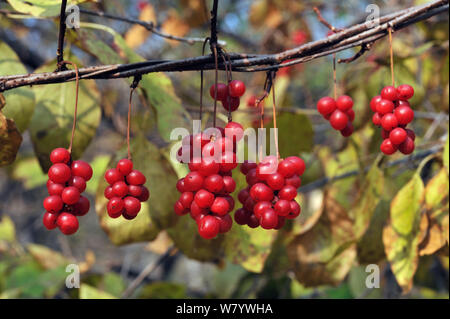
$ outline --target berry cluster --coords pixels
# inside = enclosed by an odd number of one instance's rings
[[[241,172],[245,175],[248,186],[239,192],[238,197],[239,201],[243,204],[243,208],[237,210],[234,217],[236,223],[254,228],[260,226],[265,229],[281,229],[284,225],[286,219],[293,219],[299,216],[301,209],[300,205],[296,202],[297,190],[301,184],[301,180],[300,176],[304,173],[305,167],[304,161],[300,158],[295,156],[288,157],[278,163],[278,159],[272,156],[268,156],[259,164],[253,163],[246,161],[240,167]]]
[[[246,86],[242,81],[236,80],[232,80],[227,85],[223,83],[217,83],[217,100],[221,102],[225,110],[232,112],[236,111],[239,107],[240,103],[240,99],[244,94],[246,90]],[[210,95],[214,100],[216,93],[216,85],[213,84],[210,88]]]
[[[236,183],[232,176],[232,170],[237,167],[236,144],[243,136],[243,128],[239,123],[229,122],[224,129],[219,129],[220,135],[207,138],[205,133],[191,135],[183,141],[183,145],[178,154],[182,157],[184,151],[190,150],[189,161],[179,158],[179,162],[188,162],[190,172],[177,182],[177,189],[181,194],[178,201],[174,205],[174,212],[180,216],[188,214],[197,222],[199,234],[206,239],[212,239],[220,233],[227,233],[232,228],[232,220],[229,214],[234,208],[235,204],[234,200],[230,195],[236,189]],[[196,146],[199,150],[200,157],[194,156]],[[216,155],[216,149],[220,155]]]
[[[400,85],[399,87],[387,86],[383,88],[380,95],[373,98],[370,103],[370,107],[374,113],[372,121],[376,126],[382,127],[382,135],[383,141],[379,149],[386,155],[393,155],[397,150],[406,155],[411,154],[415,148],[415,133],[410,129],[405,128],[414,118],[414,112],[410,106],[408,100],[412,98],[414,94],[414,90],[412,86],[408,85]]]
[[[67,149],[61,148],[55,148],[50,155],[50,159],[53,164],[48,171],[48,177],[47,188],[49,196],[44,199],[43,204],[46,211],[43,217],[43,224],[49,231],[58,227],[63,234],[68,235],[74,234],[78,229],[79,225],[77,216],[83,216],[88,213],[90,206],[89,200],[85,197],[81,195],[86,188],[86,182],[91,179],[93,172],[91,166],[86,162],[79,160],[72,162],[70,153]]]
[[[141,202],[147,201],[149,197],[149,190],[144,186],[146,179],[144,175],[138,170],[133,170],[133,162],[128,159],[121,159],[115,168],[106,170],[104,177],[109,185],[104,191],[104,195],[109,201],[107,205],[107,209],[108,215],[112,218],[117,218],[121,216],[128,220],[134,219],[140,211],[141,207]]]
[[[317,104],[317,108],[319,113],[327,120],[328,120],[333,128],[341,132],[342,136],[347,137],[351,136],[353,134],[354,128],[352,123],[355,117],[355,113],[353,109],[353,102],[352,98],[346,95],[342,95],[336,100],[330,97],[325,97],[320,99]]]

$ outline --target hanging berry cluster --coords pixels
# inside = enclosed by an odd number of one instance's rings
[[[127,142],[128,154],[128,158],[122,159],[117,163],[116,168],[108,169],[105,173],[104,177],[109,185],[104,192],[104,196],[109,200],[107,204],[107,213],[112,218],[118,218],[121,216],[128,220],[135,219],[141,209],[141,203],[147,201],[150,195],[149,191],[144,185],[146,182],[146,178],[142,172],[133,168],[133,163],[131,159],[130,142],[131,120],[131,109],[133,92],[137,87],[141,78],[136,76],[130,88],[128,111]]]
[[[234,112],[239,108],[240,102],[240,98],[245,94],[246,88],[245,84],[241,81],[237,80],[232,80],[227,85],[223,83],[218,83],[217,85],[213,84],[210,88],[210,95],[214,100],[217,93],[217,100],[221,102],[224,109],[230,112]]]
[[[147,201],[149,197],[149,190],[144,185],[146,181],[146,177],[138,170],[133,170],[133,162],[128,159],[121,159],[115,168],[107,170],[104,176],[109,185],[104,191],[104,195],[108,200],[107,209],[108,215],[112,218],[117,218],[121,216],[128,220],[134,219],[140,211],[141,207],[141,202]]]
[[[281,229],[284,225],[286,219],[293,219],[299,216],[301,209],[300,205],[296,202],[297,190],[301,184],[301,176],[305,170],[305,165],[302,159],[296,156],[292,156],[280,161],[274,156],[268,156],[259,164],[248,162],[241,164],[240,171],[245,175],[248,186],[239,192],[238,199],[243,207],[237,210],[234,217],[236,222],[240,225],[247,225],[252,228],[261,227],[265,229]]]
[[[48,197],[44,199],[43,205],[46,210],[43,219],[44,226],[49,230],[54,229],[58,227],[63,234],[70,235],[76,232],[79,226],[77,216],[83,216],[88,213],[90,206],[89,200],[85,197],[81,195],[86,188],[86,182],[91,179],[93,172],[89,164],[80,160],[72,162],[70,153],[67,149],[61,148],[56,148],[51,152],[50,159],[53,164],[48,171],[48,175],[49,179],[47,183]]]
[[[187,152],[189,162],[188,166],[190,171],[186,176],[177,182],[177,189],[180,193],[179,199],[174,205],[174,210],[177,215],[182,216],[188,214],[197,222],[199,234],[206,239],[212,239],[220,233],[227,233],[232,228],[232,220],[229,214],[234,208],[235,203],[230,194],[235,191],[236,183],[232,176],[232,170],[237,167],[236,144],[243,136],[243,128],[239,123],[230,122],[223,128],[217,128],[221,135],[208,137],[206,132],[188,136],[183,141],[182,146],[178,152],[178,160],[183,163]],[[215,155],[215,150],[219,151],[221,158]],[[202,155],[194,158],[197,153]]]
[[[353,102],[352,98],[346,95],[342,95],[336,100],[330,97],[326,97],[322,98],[318,101],[317,106],[318,111],[325,119],[329,121],[331,125],[334,129],[340,131],[343,137],[348,137],[352,135],[354,130],[353,123],[355,117],[355,113],[353,109]]]
[[[414,94],[414,90],[412,86],[408,85],[400,85],[399,87],[387,86],[383,88],[380,95],[373,98],[370,103],[370,107],[374,113],[372,120],[374,125],[382,127],[381,133],[383,140],[380,149],[385,155],[393,155],[397,150],[406,155],[411,154],[415,148],[415,132],[405,127],[414,120],[414,112],[410,106],[408,100],[412,98]]]

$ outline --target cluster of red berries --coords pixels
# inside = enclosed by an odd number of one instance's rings
[[[300,157],[292,156],[278,162],[278,158],[271,156],[265,158],[262,162],[258,164],[245,161],[240,168],[241,172],[245,175],[248,186],[239,192],[238,199],[244,206],[237,210],[234,217],[236,223],[254,228],[260,226],[265,229],[281,229],[284,225],[286,219],[293,219],[299,216],[301,209],[300,205],[296,202],[297,190],[301,184],[301,180],[300,176],[305,172],[305,166],[304,162]]]
[[[223,83],[217,83],[217,94],[214,83],[210,88],[210,95],[213,99],[217,96],[217,100],[221,102],[225,110],[232,112],[236,111],[239,107],[240,103],[240,99],[244,94],[246,90],[246,86],[242,81],[236,80],[232,80],[227,85]]]
[[[399,87],[387,86],[383,88],[380,95],[373,98],[370,103],[370,107],[374,113],[372,120],[376,126],[382,127],[382,133],[383,141],[379,149],[386,155],[393,155],[397,150],[406,155],[411,154],[415,148],[415,133],[410,129],[405,128],[414,118],[414,112],[410,106],[408,100],[412,98],[414,94],[414,90],[412,86],[408,85],[400,85]]]
[[[78,230],[79,226],[77,216],[83,216],[88,213],[90,206],[89,200],[85,197],[81,195],[86,188],[86,182],[91,179],[93,172],[91,166],[86,162],[79,160],[72,162],[70,153],[67,149],[61,148],[55,148],[50,155],[50,159],[53,164],[48,171],[48,175],[47,188],[49,196],[44,199],[43,204],[46,211],[43,217],[43,224],[49,231],[58,227],[63,234],[68,235],[74,234]]]
[[[355,117],[355,113],[353,109],[353,102],[352,98],[346,95],[342,95],[336,100],[330,97],[324,97],[318,101],[317,106],[318,111],[325,119],[329,121],[331,125],[334,129],[340,131],[343,137],[348,137],[353,134],[354,128],[352,123]]]
[[[179,156],[178,160],[183,163],[188,162],[189,173],[177,182],[177,189],[181,194],[178,201],[174,205],[174,212],[180,216],[188,214],[197,222],[199,235],[206,239],[212,239],[220,233],[227,233],[232,228],[232,219],[229,214],[234,208],[235,204],[234,200],[230,195],[236,189],[236,183],[232,176],[232,170],[237,167],[236,144],[243,136],[243,128],[239,123],[229,122],[226,127],[219,129],[220,134],[214,135],[208,138],[206,132],[188,136],[183,141],[182,147],[177,154],[182,157],[184,151],[190,151],[189,160]],[[197,157],[195,147],[201,155]],[[218,157],[216,151],[221,154]]]
[[[106,170],[104,177],[109,185],[104,191],[104,195],[109,201],[107,205],[107,209],[108,215],[112,218],[117,218],[121,216],[128,220],[134,219],[140,211],[141,207],[141,202],[147,201],[149,197],[149,190],[144,185],[146,181],[146,177],[138,170],[133,169],[133,162],[128,159],[121,159],[115,168]]]

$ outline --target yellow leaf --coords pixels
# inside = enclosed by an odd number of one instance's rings
[[[188,24],[182,19],[181,18],[175,10],[171,9],[168,13],[168,17],[164,23],[163,24],[161,29],[165,33],[180,37],[184,36],[189,32],[190,28]],[[173,46],[177,46],[179,43],[179,41],[171,40],[169,40],[169,43]]]
[[[79,292],[79,298],[82,299],[117,299],[117,298],[110,294],[93,287],[86,284],[81,284],[81,286]]]
[[[142,26],[138,25],[135,25],[127,31],[125,35],[125,40],[127,45],[134,49],[137,48],[145,42],[151,32]],[[141,20],[150,23],[156,24],[156,17],[155,13],[154,8],[151,4],[147,4],[142,10],[139,16],[139,20]]]
[[[429,255],[433,254],[441,248],[446,244],[446,240],[439,225],[432,220],[427,230],[426,236],[424,240],[419,247],[419,252],[420,256]]]
[[[438,207],[447,196],[448,198],[449,190],[449,178],[446,169],[442,168],[439,173],[430,180],[426,187],[425,192],[425,200],[427,209],[432,209]]]

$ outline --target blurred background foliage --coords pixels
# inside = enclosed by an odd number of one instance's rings
[[[280,70],[276,83],[279,108],[280,146],[282,155],[300,155],[308,163],[302,185],[352,172],[348,177],[306,189],[297,196],[302,206],[302,215],[279,232],[250,229],[234,225],[230,233],[207,242],[197,235],[195,223],[189,218],[177,218],[171,209],[176,197],[175,181],[186,173],[186,168],[170,161],[170,131],[176,127],[191,128],[191,120],[198,118],[200,75],[192,72],[144,75],[134,102],[132,150],[136,167],[146,174],[151,197],[139,217],[132,221],[106,219],[103,172],[125,154],[127,98],[130,80],[82,81],[79,108],[79,123],[75,138],[74,157],[90,161],[95,174],[88,184],[87,193],[91,202],[91,212],[81,220],[80,231],[69,237],[45,230],[41,221],[49,152],[56,147],[67,146],[70,136],[75,87],[74,83],[19,88],[0,94],[0,167],[0,251],[0,298],[121,298],[134,278],[149,265],[159,263],[139,287],[126,293],[137,298],[448,298],[449,284],[448,140],[449,70],[448,13],[394,33],[396,83],[412,84],[417,92],[411,103],[416,112],[413,128],[417,134],[416,154],[434,148],[443,149],[420,161],[411,159],[394,166],[379,155],[380,134],[371,124],[369,102],[390,81],[387,39],[378,41],[369,52],[352,64],[338,64],[339,93],[351,95],[355,101],[356,131],[350,139],[341,138],[315,111],[315,102],[332,91],[332,59],[328,57]],[[219,11],[219,35],[228,52],[273,53],[325,37],[328,30],[318,22],[311,8],[319,6],[325,18],[338,28],[365,21],[367,4],[376,3],[385,14],[427,1],[300,1],[259,0],[254,1],[221,1]],[[148,59],[175,59],[201,55],[201,43],[191,45],[161,38],[141,27],[81,14],[81,28],[67,31],[66,58],[82,66],[136,62]],[[0,76],[54,70],[60,0],[0,1]],[[161,1],[111,0],[69,1],[85,8],[153,22],[161,31],[178,36],[203,37],[209,33],[209,1],[197,0]],[[252,95],[262,95],[265,74],[235,74],[248,88],[244,101]],[[65,289],[67,263],[77,263],[82,273],[80,289]],[[255,126],[258,114],[243,103],[233,118],[247,127]],[[380,266],[381,289],[366,289],[367,264]],[[205,72],[206,87],[213,83],[213,72]],[[349,58],[358,48],[337,54],[339,58]],[[242,175],[235,171],[238,189],[245,183]],[[203,124],[208,127],[212,121],[210,114],[205,114]],[[205,102],[209,108],[213,102],[205,94]],[[401,160],[404,156],[396,155],[389,160]],[[218,114],[221,125],[226,116]],[[266,108],[272,108],[268,98]]]

